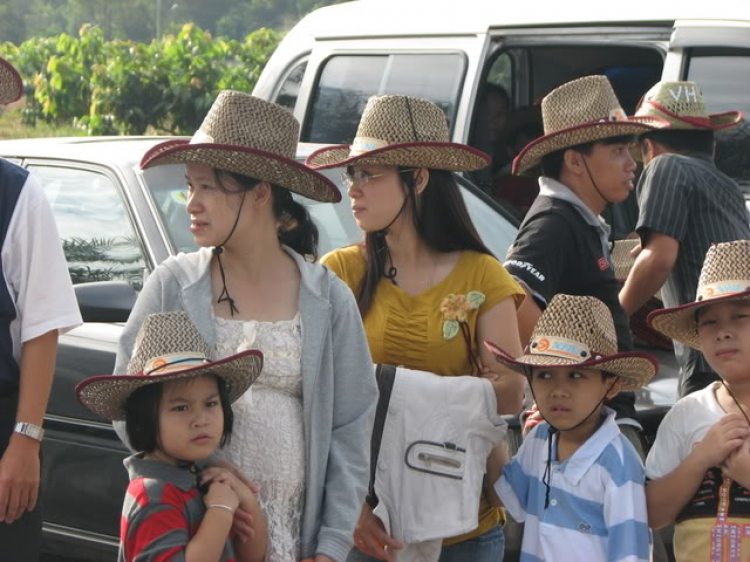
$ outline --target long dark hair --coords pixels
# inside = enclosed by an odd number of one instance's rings
[[[416,193],[416,177],[408,172],[406,167],[399,167],[399,175],[407,199],[405,211],[411,212],[414,225],[419,236],[430,249],[439,252],[447,252],[471,250],[489,255],[493,255],[482,241],[470,217],[463,198],[451,172],[447,171],[430,169],[428,184],[417,200]],[[367,266],[365,274],[357,295],[358,306],[363,317],[370,308],[378,284],[385,274],[386,258],[388,251],[384,232],[371,232],[366,234],[365,245]]]
[[[271,183],[272,193],[272,212],[281,224],[278,234],[279,241],[303,256],[311,256],[317,261],[319,232],[306,207],[294,200],[290,190]],[[222,175],[227,175],[235,179],[244,190],[252,190],[261,180],[233,172],[217,170],[216,175],[220,189],[228,193],[233,193],[221,181]]]

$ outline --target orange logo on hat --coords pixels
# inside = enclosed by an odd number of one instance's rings
[[[550,341],[546,338],[540,338],[537,343],[537,346],[536,351],[541,352],[547,351],[549,349],[550,345]]]

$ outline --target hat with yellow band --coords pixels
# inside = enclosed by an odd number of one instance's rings
[[[328,146],[311,153],[305,164],[317,169],[364,165],[400,166],[455,171],[474,171],[487,167],[492,159],[487,154],[466,145],[450,142],[450,134],[445,114],[438,106],[429,100],[402,95],[377,95],[370,98],[363,112],[355,138],[351,145],[338,145]]]
[[[519,373],[527,374],[529,367],[575,367],[605,371],[622,378],[622,391],[638,390],[658,372],[658,363],[655,358],[647,354],[636,352],[618,352],[617,336],[611,313],[604,303],[593,297],[558,294],[552,300],[536,324],[526,354],[515,359],[490,342],[484,342],[497,360]]]
[[[719,302],[731,300],[750,300],[750,239],[715,244],[708,249],[699,280],[695,302],[679,306],[657,310],[651,313],[648,318],[650,327],[669,337],[695,349],[701,350],[697,329],[696,312],[701,308]]]

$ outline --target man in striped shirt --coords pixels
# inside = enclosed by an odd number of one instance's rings
[[[750,238],[749,217],[739,185],[717,168],[713,160],[714,146],[714,131],[736,125],[742,117],[738,112],[708,115],[701,92],[695,82],[680,82],[659,82],[645,96],[635,116],[659,117],[669,122],[669,127],[640,135],[639,144],[645,166],[638,185],[639,217],[636,231],[641,239],[641,249],[634,266],[620,293],[620,301],[627,314],[631,315],[662,288],[664,307],[673,307],[694,301],[704,256],[712,244]],[[699,390],[718,378],[700,353],[675,341],[675,352],[680,368],[680,397]]]

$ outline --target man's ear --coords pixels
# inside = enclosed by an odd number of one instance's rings
[[[609,400],[613,399],[621,390],[622,382],[622,378],[618,376],[619,377],[609,378],[604,381],[609,389],[606,395],[606,399]]]
[[[582,154],[578,150],[567,149],[563,155],[563,166],[571,173],[578,176],[583,175],[585,171]]]

